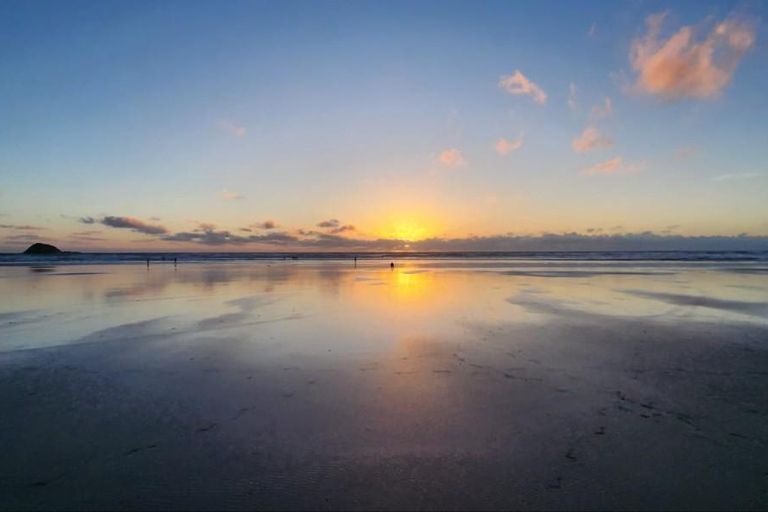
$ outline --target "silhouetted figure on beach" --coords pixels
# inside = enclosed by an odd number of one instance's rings
[[[174,267],[177,267],[177,258],[174,258]]]
[[[394,270],[395,265],[394,262],[391,262],[390,264],[391,270]]]
[[[148,257],[146,261],[147,268],[149,268],[150,264],[150,260]]]
[[[355,256],[354,259],[354,266],[356,269],[357,265],[357,256]]]

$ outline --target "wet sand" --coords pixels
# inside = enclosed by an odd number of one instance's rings
[[[345,262],[173,265],[57,267],[41,272],[25,267],[0,267],[0,509],[624,509],[765,509],[768,505],[768,275],[761,264],[408,261],[390,272],[386,262],[359,261],[357,269]]]

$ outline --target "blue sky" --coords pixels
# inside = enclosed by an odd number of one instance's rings
[[[768,235],[768,73],[763,4],[734,2],[53,2],[18,1],[0,5],[0,249],[11,251],[39,238],[79,250],[206,250],[211,247],[250,250],[295,247],[345,248],[382,239],[402,242],[573,233],[592,237],[627,236],[650,231],[659,236]],[[331,219],[355,228],[335,233],[316,224]],[[651,34],[648,18],[666,12],[659,34]],[[499,82],[519,71],[522,78],[507,90]],[[675,51],[673,42],[689,31],[688,45]],[[284,234],[277,246],[262,235]],[[646,52],[633,61],[633,47]],[[272,219],[271,229],[253,227]],[[148,234],[145,225],[164,228]],[[714,61],[701,61],[711,49]]]

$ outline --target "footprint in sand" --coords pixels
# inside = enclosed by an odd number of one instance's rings
[[[132,455],[134,454],[142,451],[154,449],[158,447],[158,445],[156,444],[149,444],[151,445],[146,445],[133,448],[126,452],[126,455]]]

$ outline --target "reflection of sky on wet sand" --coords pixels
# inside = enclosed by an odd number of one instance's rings
[[[9,508],[166,508],[170,502],[181,508],[522,509],[660,508],[658,495],[689,508],[749,508],[746,500],[764,486],[765,393],[768,352],[764,350],[768,275],[753,266],[713,265],[461,261],[406,261],[391,271],[387,262],[307,262],[185,265],[60,267],[41,272],[22,267],[0,267],[0,408],[15,413],[0,416],[0,496],[10,496]]]
[[[364,262],[356,268],[345,262],[309,262],[184,265],[176,269],[169,265],[156,265],[148,270],[140,266],[45,267],[44,272],[37,268],[9,267],[0,268],[0,287],[3,341],[0,350],[75,342],[107,328],[153,320],[175,336],[224,331],[255,341],[270,339],[283,342],[293,350],[315,350],[319,344],[328,349],[384,351],[406,340],[424,337],[449,340],[461,338],[466,325],[481,323],[554,322],[566,314],[570,320],[597,315],[726,321],[761,321],[768,316],[768,275],[753,264],[739,266],[732,263],[721,266],[672,263],[560,262],[459,261],[408,261],[391,271],[385,262]]]

